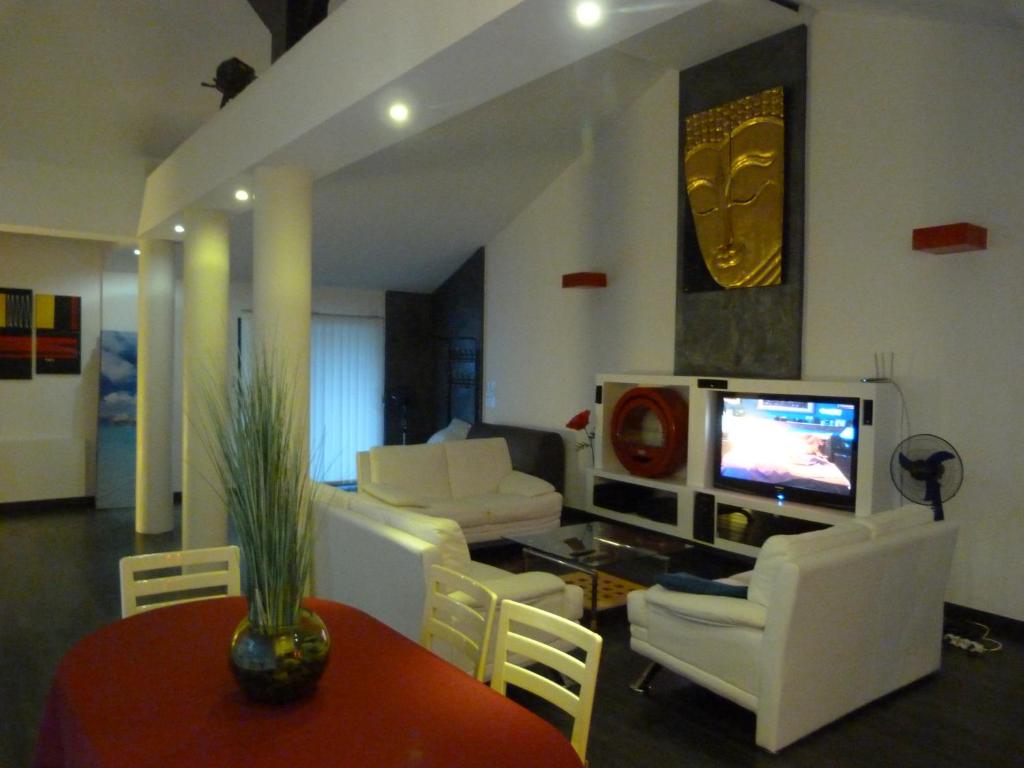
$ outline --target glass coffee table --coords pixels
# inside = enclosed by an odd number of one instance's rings
[[[580,585],[584,590],[584,607],[589,612],[591,628],[596,627],[598,611],[623,605],[629,591],[650,586],[658,574],[667,572],[671,555],[694,546],[680,539],[615,523],[595,521],[566,526],[537,534],[509,535],[502,538],[522,545],[525,565],[529,568],[530,560],[542,560],[555,566],[566,581]]]

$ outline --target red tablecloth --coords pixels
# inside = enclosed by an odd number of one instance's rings
[[[566,739],[551,724],[481,684],[358,609],[312,598],[306,604],[325,621],[332,638],[331,659],[315,695],[306,701],[277,706],[249,703],[239,691],[228,667],[228,640],[246,609],[242,598],[223,598],[159,609],[111,624],[82,640],[62,660],[51,688],[39,734],[34,762],[36,768],[83,766],[109,768],[267,766],[295,765],[387,768],[391,766],[580,768],[579,760]]]

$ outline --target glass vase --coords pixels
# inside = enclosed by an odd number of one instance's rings
[[[284,703],[299,700],[313,693],[328,661],[331,637],[321,619],[312,611],[302,607],[296,625],[263,632],[251,624],[248,616],[242,619],[232,637],[230,648],[230,665],[236,680],[248,699],[262,703]]]

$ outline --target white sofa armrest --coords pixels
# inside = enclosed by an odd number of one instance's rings
[[[766,616],[765,607],[742,598],[688,593],[672,591],[656,585],[647,590],[646,599],[650,605],[659,607],[682,618],[702,623],[726,626],[744,626],[761,629],[765,626]]]
[[[533,497],[554,492],[556,488],[548,482],[538,477],[521,472],[517,470],[513,470],[501,479],[497,489],[499,493]]]
[[[395,485],[387,483],[365,482],[359,486],[359,491],[392,506],[425,508],[429,503],[416,494]]]
[[[318,504],[314,507],[318,516],[319,531],[315,546],[312,580],[312,594],[360,608],[413,640],[418,640],[426,594],[427,573],[431,565],[441,561],[441,552],[437,546],[407,533],[384,525],[353,510]]]

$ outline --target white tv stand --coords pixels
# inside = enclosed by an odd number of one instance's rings
[[[786,532],[813,529],[893,508],[898,504],[898,493],[890,480],[889,459],[900,437],[899,403],[894,385],[888,382],[782,380],[631,373],[599,374],[596,379],[600,402],[595,405],[594,468],[587,472],[587,507],[594,515],[695,541],[744,555],[755,556],[759,548],[750,535],[734,536],[722,515],[737,515],[747,521],[756,520],[763,528]],[[856,500],[853,512],[713,488],[713,420],[717,418],[717,392],[729,392],[857,398],[861,401],[856,478]],[[617,459],[610,439],[612,414],[619,399],[633,387],[672,388],[688,402],[688,456],[685,465],[671,476],[653,479],[630,474]]]

